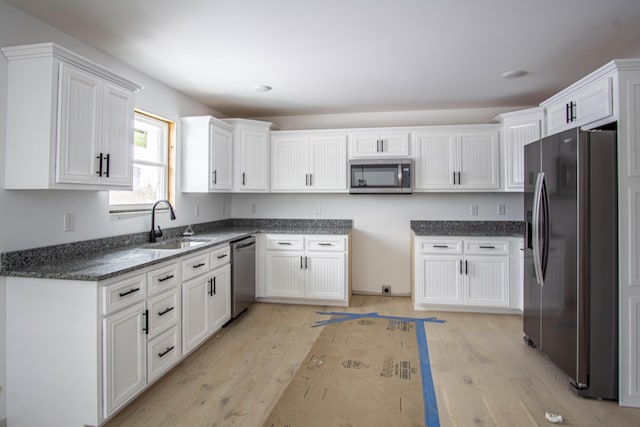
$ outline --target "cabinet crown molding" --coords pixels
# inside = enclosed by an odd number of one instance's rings
[[[9,61],[44,58],[51,57],[71,64],[86,71],[96,74],[100,77],[119,85],[135,93],[143,88],[141,85],[124,78],[112,72],[106,68],[63,47],[55,43],[49,42],[45,43],[5,47],[0,49],[5,58]]]

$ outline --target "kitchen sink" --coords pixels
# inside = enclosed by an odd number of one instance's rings
[[[184,249],[188,248],[197,247],[208,242],[204,240],[178,239],[180,240],[170,240],[153,243],[148,244],[142,247],[147,249],[170,250]]]

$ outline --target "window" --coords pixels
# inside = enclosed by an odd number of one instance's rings
[[[133,191],[110,191],[109,203],[111,212],[126,212],[150,210],[152,206],[158,199],[169,199],[173,204],[171,187],[173,183],[171,165],[173,158],[173,152],[171,143],[174,123],[142,112],[135,111],[133,163]]]

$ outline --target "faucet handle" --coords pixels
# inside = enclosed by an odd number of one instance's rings
[[[157,227],[157,231],[154,231],[156,237],[162,237],[163,235],[162,231],[159,225]]]

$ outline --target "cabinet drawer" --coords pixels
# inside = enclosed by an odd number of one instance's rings
[[[164,265],[147,273],[148,293],[149,295],[153,295],[168,289],[177,287],[181,282],[179,270],[179,266],[177,262],[172,262],[172,263]]]
[[[458,239],[430,239],[418,240],[418,246],[417,251],[421,253],[454,254],[458,254],[462,253],[462,240]]]
[[[306,249],[312,251],[339,251],[344,252],[346,244],[345,245],[346,238],[337,236],[311,236],[306,238]]]
[[[181,262],[182,280],[185,281],[197,276],[210,270],[210,252],[206,252],[186,259]]]
[[[509,242],[506,240],[472,240],[474,241],[465,240],[464,245],[464,250],[465,254],[499,255],[509,254]]]
[[[103,314],[109,313],[135,302],[142,301],[146,294],[146,278],[145,274],[140,274],[104,287],[103,290]]]
[[[170,325],[175,325],[180,315],[180,303],[178,290],[177,288],[165,293],[150,299],[147,306],[149,319],[148,330],[148,334],[150,337],[154,335],[158,332],[164,329]]]
[[[215,249],[211,252],[210,259],[210,269],[214,269],[230,262],[230,249],[229,245],[227,245],[222,247]]]
[[[266,235],[266,250],[303,250],[304,242],[304,237],[295,235]]]
[[[177,363],[181,355],[179,341],[180,343],[180,332],[178,327],[175,327],[148,342],[147,347],[147,359],[148,381],[151,382],[160,376]]]

